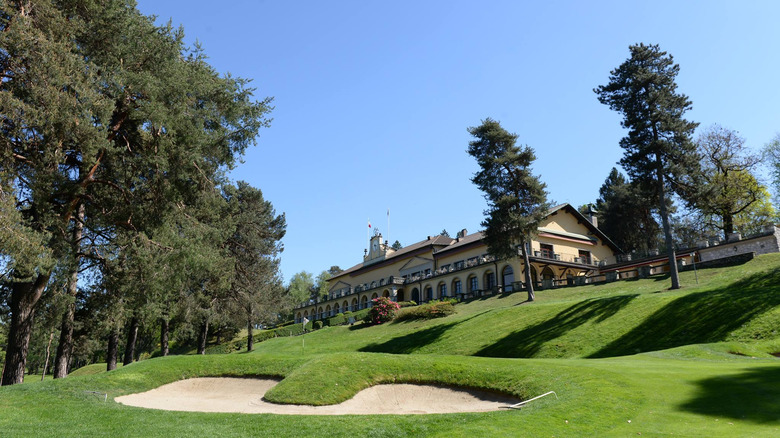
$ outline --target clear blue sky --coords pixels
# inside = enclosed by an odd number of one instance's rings
[[[229,2],[141,0],[138,7],[144,13],[183,26],[189,42],[199,41],[217,71],[254,80],[257,97],[274,96],[273,126],[263,131],[232,176],[260,188],[279,212],[286,212],[288,227],[281,267],[286,281],[301,269],[316,273],[336,264],[346,269],[362,260],[368,219],[388,237],[386,211],[391,210],[390,240],[407,245],[446,229],[453,235],[458,229],[479,230],[486,202],[469,180],[477,165],[465,151],[470,138],[466,129],[491,116],[537,152],[534,171],[547,183],[551,200],[579,205],[594,201],[604,180],[623,153],[617,143],[623,135],[619,115],[598,102],[592,89],[607,82],[610,71],[628,58],[628,45],[640,42],[658,44],[682,66],[677,85],[694,103],[687,117],[705,127],[715,123],[737,130],[757,150],[780,131],[780,1],[592,1],[506,2],[420,1],[233,1]]]

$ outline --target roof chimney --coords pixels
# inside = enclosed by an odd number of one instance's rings
[[[588,204],[587,217],[589,220],[593,225],[593,226],[598,227],[597,211],[594,209],[592,204]]]
[[[463,229],[457,233],[456,238],[462,238],[466,236],[467,234],[467,229],[463,228],[465,229]]]

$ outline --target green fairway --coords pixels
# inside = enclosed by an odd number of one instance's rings
[[[669,284],[663,277],[539,292],[536,303],[524,303],[525,293],[460,303],[454,316],[432,320],[392,323],[376,327],[331,327],[305,335],[305,352],[302,337],[278,338],[256,344],[256,352],[200,356],[176,356],[146,360],[105,374],[103,363],[73,373],[69,378],[0,388],[0,428],[3,436],[394,436],[780,436],[780,360],[771,354],[780,352],[780,255],[771,255],[737,267],[699,270],[697,287],[693,272],[683,273],[683,291],[661,291]],[[113,397],[148,390],[173,381],[196,376],[271,376],[285,378],[265,398],[278,403],[333,404],[350,398],[360,390],[379,383],[404,382],[431,383],[496,390],[527,399],[552,390],[558,394],[531,403],[524,409],[486,413],[392,416],[296,416],[261,414],[217,414],[159,411],[124,406],[113,402]]]

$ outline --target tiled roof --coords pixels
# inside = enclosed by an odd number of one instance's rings
[[[453,250],[464,246],[474,242],[480,241],[484,236],[483,232],[479,232],[473,233],[464,237],[454,240],[452,244],[435,252],[439,255],[440,253]]]
[[[456,240],[443,235],[438,235],[404,247],[386,256],[386,257],[383,261],[395,259],[403,256],[421,248],[428,246],[449,246]],[[370,266],[374,264],[365,265],[364,263],[360,263],[343,271],[332,278],[335,279],[354,272],[357,271],[365,266]]]

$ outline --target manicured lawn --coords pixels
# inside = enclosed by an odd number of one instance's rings
[[[0,388],[0,435],[4,436],[372,436],[654,436],[780,436],[780,360],[769,354],[780,352],[780,255],[764,256],[742,266],[698,271],[700,284],[696,287],[692,272],[683,274],[683,291],[667,292],[668,280],[660,278],[539,292],[536,303],[524,303],[525,294],[520,293],[459,304],[455,315],[436,320],[395,323],[376,327],[333,327],[305,335],[305,352],[302,337],[274,339],[257,344],[257,352],[199,356],[176,356],[147,360],[107,373],[99,363],[63,379]],[[331,404],[346,400],[362,389],[378,383],[419,382],[483,388],[510,393],[526,399],[552,390],[558,394],[533,402],[524,409],[486,413],[407,416],[309,416],[218,414],[158,411],[124,406],[112,401],[115,396],[148,390],[166,383],[194,376],[273,376],[285,379],[266,395],[269,400],[282,403]]]

